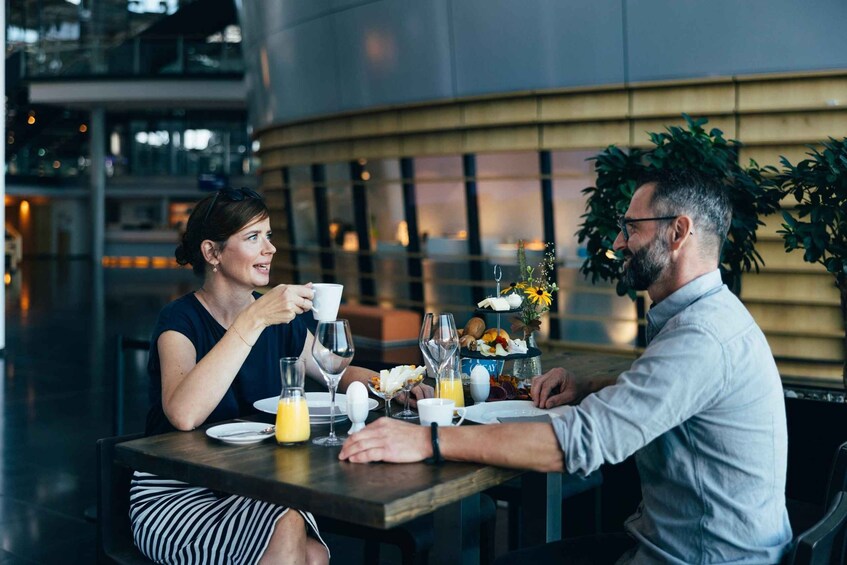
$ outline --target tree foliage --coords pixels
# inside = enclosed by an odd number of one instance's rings
[[[746,168],[737,163],[740,142],[725,139],[721,130],[714,128],[707,132],[704,127],[709,121],[705,118],[694,119],[683,113],[687,127],[669,126],[665,132],[648,134],[652,148],[626,151],[612,145],[593,158],[597,175],[596,185],[582,190],[587,196],[586,212],[577,234],[579,243],[585,242],[588,256],[579,270],[594,282],[601,279],[616,282],[618,294],[636,295],[622,283],[622,256],[611,249],[618,232],[617,218],[627,210],[639,179],[652,169],[689,169],[720,180],[728,189],[733,208],[733,216],[728,238],[722,250],[720,266],[724,279],[731,288],[736,288],[741,273],[761,266],[764,262],[755,249],[757,228],[762,224],[758,217],[777,211],[782,193],[772,178],[778,172],[772,167],[761,168],[752,159]]]
[[[821,151],[812,147],[808,158],[794,166],[784,157],[780,158],[784,168],[777,180],[787,196],[792,195],[797,203],[795,207],[796,218],[787,211],[783,211],[784,225],[779,232],[783,237],[786,250],[804,249],[804,261],[821,264],[834,275],[839,288],[847,287],[847,138],[837,140],[830,138]]]

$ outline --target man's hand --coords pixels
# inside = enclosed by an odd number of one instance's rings
[[[427,427],[383,417],[368,425],[360,431],[349,436],[345,442],[339,455],[339,459],[357,463],[364,463],[374,461],[381,461],[399,463],[407,463],[420,461],[432,455],[431,430]]]
[[[579,402],[589,391],[586,386],[580,386],[573,374],[563,368],[559,367],[551,370],[544,374],[533,378],[531,389],[531,398],[536,407],[547,409],[566,404]]]

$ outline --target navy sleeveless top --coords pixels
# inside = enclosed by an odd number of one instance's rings
[[[240,417],[256,412],[252,404],[259,399],[279,395],[281,388],[279,369],[279,358],[286,356],[299,356],[303,350],[308,330],[314,334],[316,324],[310,311],[297,316],[291,322],[267,327],[260,335],[223,398],[203,424]],[[226,331],[203,306],[193,292],[168,304],[161,312],[152,336],[148,364],[150,409],[147,416],[146,435],[153,435],[175,430],[164,414],[162,403],[161,368],[157,345],[158,338],[164,331],[176,331],[187,337],[195,347],[197,363],[217,344]],[[257,299],[262,295],[253,293]]]

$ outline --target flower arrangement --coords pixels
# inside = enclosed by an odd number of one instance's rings
[[[554,244],[546,243],[544,256],[540,263],[534,267],[527,264],[524,242],[518,241],[517,255],[519,271],[519,279],[501,291],[501,294],[519,293],[523,295],[519,316],[512,319],[512,330],[516,332],[520,330],[527,339],[534,332],[540,329],[541,321],[540,316],[549,311],[552,304],[552,295],[559,290],[557,284],[549,279],[554,270],[556,265]]]

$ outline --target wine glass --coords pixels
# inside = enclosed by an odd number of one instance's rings
[[[453,316],[449,313],[437,314],[427,313],[424,318],[419,339],[419,346],[425,358],[436,371],[436,395],[441,396],[440,388],[442,375],[459,347],[459,341]]]
[[[336,390],[341,377],[352,360],[354,353],[354,347],[348,321],[342,319],[333,321],[319,322],[315,334],[312,350],[312,354],[327,384],[330,394],[330,430],[329,435],[313,439],[312,443],[322,446],[341,446],[346,438],[335,435],[334,426],[336,411]]]

